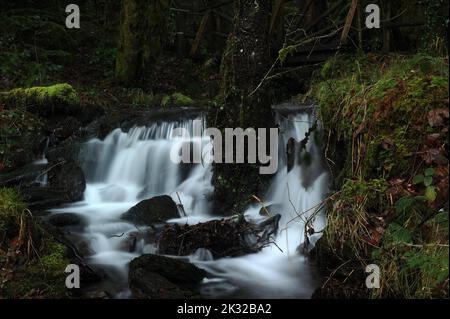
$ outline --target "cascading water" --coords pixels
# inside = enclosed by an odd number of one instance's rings
[[[103,140],[94,139],[86,143],[82,151],[82,167],[86,175],[87,183],[84,200],[66,207],[54,209],[54,213],[68,212],[77,214],[84,218],[87,225],[80,234],[89,244],[92,254],[88,261],[106,271],[115,279],[113,292],[120,298],[129,296],[126,286],[129,261],[143,253],[152,253],[156,251],[156,246],[145,245],[143,240],[137,243],[135,252],[131,253],[124,249],[128,236],[142,229],[120,219],[121,215],[141,200],[164,194],[170,195],[177,203],[181,200],[187,216],[169,222],[194,224],[200,222],[218,218],[210,214],[211,204],[208,200],[213,191],[211,183],[212,172],[209,164],[174,164],[170,159],[171,147],[179,147],[188,141],[202,145],[209,143],[209,137],[194,135],[196,123],[203,122],[190,119],[185,121],[156,123],[148,127],[135,127],[126,133],[117,128]],[[275,243],[258,253],[235,258],[213,260],[209,251],[199,250],[189,257],[190,261],[207,270],[211,274],[203,283],[202,294],[207,297],[308,298],[315,287],[311,270],[297,249],[304,240],[304,229],[302,220],[314,212],[312,208],[322,201],[327,190],[327,176],[320,164],[320,152],[313,142],[307,143],[306,150],[310,156],[310,165],[296,163],[288,173],[285,147],[290,137],[301,140],[314,121],[311,115],[304,113],[277,118],[280,126],[280,145],[278,170],[264,199],[266,205],[273,205],[275,212],[282,215]],[[254,205],[246,211],[245,218],[259,222],[267,218],[259,214],[261,205]],[[192,138],[171,138],[173,130],[178,127],[182,127],[189,131]],[[315,230],[321,230],[324,225],[323,214],[317,214],[314,223]],[[309,239],[313,242],[318,238],[316,234]]]

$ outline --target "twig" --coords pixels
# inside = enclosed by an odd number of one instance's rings
[[[334,276],[337,271],[345,265],[351,261],[349,260],[348,260],[339,266],[334,270],[333,271],[324,283],[321,288],[324,289],[329,280]]]
[[[280,59],[279,56],[277,58],[268,71],[256,88],[249,94],[249,98],[250,97],[255,93],[256,93],[261,86],[265,81],[274,68],[276,64],[279,60]]]
[[[178,192],[176,192],[177,198],[178,196],[179,203],[180,203],[178,207],[180,208],[180,211],[183,216],[183,217],[187,217],[187,215],[184,209],[184,207],[181,200]]]
[[[46,174],[54,168],[60,165],[62,165],[66,163],[66,161],[64,160],[62,161],[61,161],[53,165],[47,169],[45,170],[36,177],[35,181],[39,180],[37,179],[39,178],[45,174]]]
[[[260,203],[263,209],[267,214],[270,217],[272,217],[272,215],[269,211],[264,204],[264,202],[255,195],[252,195],[253,198],[259,203]]]
[[[108,238],[120,238],[124,236],[126,234],[124,233],[120,234],[122,235],[113,235]]]

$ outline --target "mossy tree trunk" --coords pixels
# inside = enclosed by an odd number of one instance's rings
[[[221,72],[221,90],[222,106],[209,112],[209,125],[214,126],[222,130],[226,128],[268,128],[273,127],[273,120],[266,82],[261,83],[271,66],[269,33],[270,23],[271,1],[261,0],[235,0],[235,14],[233,30],[230,36],[222,59]],[[258,165],[246,163],[242,164],[220,164],[214,163],[213,182],[215,189],[216,212],[229,214],[242,212],[252,199],[251,195],[258,193],[267,178],[259,174]]]
[[[122,0],[119,53],[116,60],[116,78],[121,82],[128,84],[137,83],[147,79],[151,79],[152,68],[161,52],[166,32],[167,13],[169,8],[169,0]]]

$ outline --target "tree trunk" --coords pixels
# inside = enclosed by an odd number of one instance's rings
[[[233,30],[230,36],[222,59],[221,72],[221,88],[222,106],[209,112],[209,124],[218,128],[223,132],[224,128],[271,128],[273,119],[266,82],[261,83],[271,66],[269,33],[270,23],[271,1],[261,0],[235,0],[235,14]],[[250,203],[252,194],[257,194],[266,179],[263,175],[259,175],[258,164],[222,164],[214,163],[213,182],[215,189],[216,212],[229,214],[242,212],[245,207]]]
[[[152,68],[162,48],[166,29],[166,18],[169,5],[169,0],[123,0],[121,12],[120,35],[119,53],[116,62],[116,78],[121,82],[128,84],[139,82],[151,78]]]

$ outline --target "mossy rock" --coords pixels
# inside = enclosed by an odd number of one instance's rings
[[[172,104],[175,106],[189,106],[193,105],[194,101],[190,97],[178,92],[177,92],[173,94],[172,94],[171,98],[172,100]]]
[[[172,106],[178,107],[187,106],[191,106],[194,104],[194,100],[188,96],[183,94],[179,92],[176,92],[171,95],[164,95],[161,99],[161,106],[165,107]]]
[[[46,116],[60,114],[73,114],[77,109],[80,103],[78,94],[72,86],[66,83],[43,87],[19,88],[10,91],[1,93],[0,98],[7,108],[18,107],[24,107],[29,111],[36,114]]]

